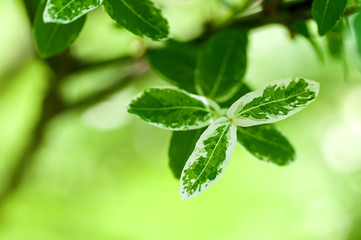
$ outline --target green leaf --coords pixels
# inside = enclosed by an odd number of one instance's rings
[[[217,182],[224,172],[234,151],[237,139],[236,135],[237,127],[226,118],[222,117],[210,125],[203,133],[197,142],[194,150],[188,160],[182,172],[180,183],[180,194],[183,200],[192,198],[203,192]]]
[[[331,56],[337,59],[339,59],[342,57],[343,45],[343,25],[341,21],[340,23],[336,25],[333,29],[326,34],[326,37],[328,49]]]
[[[231,31],[218,34],[210,39],[200,55],[196,70],[196,87],[198,92],[202,95],[206,96],[219,102],[224,102],[231,98],[240,88],[242,84],[242,81],[246,71],[246,66],[247,58],[246,54],[247,42],[247,33],[244,31]]]
[[[45,23],[43,20],[43,12],[45,5],[43,1],[42,3],[38,8],[34,24],[34,38],[37,51],[41,57],[49,57],[60,53],[69,47],[75,40],[81,31],[85,22],[85,15],[72,23],[64,25],[65,24]]]
[[[171,141],[170,143],[168,157],[169,155],[169,165],[175,177],[179,179],[186,162],[193,151],[194,148],[197,141],[203,132],[204,132],[205,128],[193,130],[185,131],[173,131]]]
[[[162,88],[151,88],[147,89],[137,97],[130,102],[127,107],[127,111],[138,116],[138,117],[151,124],[164,129],[175,130],[186,130],[202,128],[210,124],[215,116],[217,116],[217,112],[219,108],[216,103],[212,102],[206,98],[191,94],[179,89],[168,87],[164,87]]]
[[[295,160],[295,151],[292,145],[287,138],[283,132],[277,127],[271,124],[264,124],[266,125],[261,125],[249,127],[237,127],[237,139],[240,144],[251,154],[258,159],[264,161],[276,164],[281,166],[289,164]]]
[[[360,57],[361,55],[361,13],[358,13],[354,19],[352,23],[352,29],[356,40],[356,44],[359,55]]]
[[[119,24],[131,32],[135,34],[143,37],[147,37],[154,40],[159,40],[167,38],[169,33],[169,29],[167,20],[163,17],[160,10],[154,6],[153,2],[149,0],[105,0],[104,5],[105,9],[111,18],[115,20]]]
[[[236,101],[246,94],[252,91],[251,90],[246,84],[242,84],[242,86],[240,88],[233,97],[225,102],[219,104],[221,108],[227,108],[227,109]]]
[[[317,23],[318,25],[318,31],[321,36],[325,34],[335,26],[336,26],[341,19],[345,11],[347,3],[347,0],[314,0],[313,2],[312,9],[312,13],[313,17]]]
[[[244,127],[268,123],[276,122],[286,118],[298,112],[314,101],[318,94],[319,90],[319,83],[301,78],[290,78],[276,81],[257,90],[247,94],[241,98],[231,106],[227,113],[227,115],[236,125]]]
[[[173,41],[169,41],[165,47],[163,48],[152,50],[148,54],[148,59],[153,69],[169,82],[187,91],[192,93],[196,93],[194,79],[194,72],[197,58],[198,54],[198,49],[191,45],[177,42]]]
[[[44,22],[49,23],[54,23],[67,24],[72,22],[98,7],[102,4],[103,0],[48,0],[43,14]]]

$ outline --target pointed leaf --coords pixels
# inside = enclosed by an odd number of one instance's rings
[[[352,31],[354,35],[356,42],[356,44],[359,56],[361,57],[361,12],[357,14],[352,23]]]
[[[40,56],[45,57],[49,57],[57,54],[63,51],[69,47],[75,40],[81,31],[84,25],[85,21],[85,16],[79,19],[72,23],[64,25],[65,24],[44,23],[43,18],[44,2],[42,2],[38,9],[34,23],[34,37],[36,48]]]
[[[48,0],[43,14],[44,22],[49,23],[56,23],[67,24],[72,22],[98,7],[102,4],[103,0]]]
[[[137,35],[146,37],[150,38],[154,40],[159,40],[167,38],[169,33],[167,20],[163,17],[160,10],[154,6],[153,2],[149,0],[105,0],[104,5],[105,9],[111,18],[115,20],[119,24],[131,32]]]
[[[182,90],[170,87],[164,87],[162,88],[151,88],[146,90],[128,104],[127,108],[127,112],[137,115],[138,117],[151,124],[164,129],[175,130],[186,130],[202,128],[209,125],[217,114],[219,106],[203,97],[202,97],[188,93]]]
[[[147,54],[150,63],[153,69],[169,82],[191,93],[196,93],[195,89],[194,76],[194,72],[197,58],[198,54],[198,49],[191,45],[177,42],[173,41],[169,41],[167,45],[163,48],[152,50]]]
[[[262,124],[276,122],[286,118],[298,112],[314,101],[318,94],[319,90],[319,83],[301,78],[291,78],[276,81],[258,90],[248,93],[232,105],[228,111],[227,115],[236,125],[245,127]]]
[[[347,3],[347,0],[315,0],[313,1],[312,10],[312,14],[318,25],[318,31],[321,36],[325,34],[335,26],[336,26],[341,19],[345,11]]]
[[[226,118],[222,117],[210,125],[203,133],[197,142],[194,150],[188,160],[182,172],[180,183],[180,194],[183,200],[193,198],[206,190],[219,180],[228,164],[236,145],[236,135],[237,127]]]
[[[194,148],[197,141],[203,132],[204,132],[205,128],[193,130],[185,131],[173,131],[169,149],[169,165],[175,177],[178,179],[180,178],[182,171],[186,163]]]
[[[251,154],[258,159],[267,162],[273,163],[281,166],[289,164],[295,160],[295,151],[293,147],[283,132],[279,128],[274,125],[270,124],[267,124],[250,127],[237,127],[237,139],[240,144]]]
[[[196,70],[196,87],[198,92],[202,95],[206,96],[219,102],[224,102],[231,98],[239,89],[242,85],[242,81],[246,71],[246,66],[247,58],[246,54],[247,40],[247,33],[244,31],[230,31],[228,32],[220,33],[211,38],[201,53],[199,59]]]

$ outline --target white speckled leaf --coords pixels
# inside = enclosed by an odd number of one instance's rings
[[[173,87],[161,87],[157,88],[151,88],[147,89],[137,97],[130,101],[127,107],[128,112],[137,116],[143,120],[151,124],[164,129],[173,130],[188,130],[202,128],[209,125],[218,114],[219,106],[211,100],[201,97]]]
[[[49,23],[54,23],[67,24],[74,21],[82,16],[98,7],[102,4],[103,0],[48,0],[44,11],[43,16],[44,22]]]
[[[276,81],[266,86],[243,96],[231,106],[227,113],[227,115],[236,125],[244,127],[268,123],[276,122],[286,118],[300,111],[316,99],[319,91],[319,83],[302,78],[290,78]]]
[[[217,120],[208,127],[203,133],[197,142],[195,147],[184,168],[180,180],[180,194],[182,199],[184,200],[192,198],[202,193],[218,181],[223,174],[234,151],[237,140],[236,131],[237,133],[237,127],[226,118],[222,117]]]

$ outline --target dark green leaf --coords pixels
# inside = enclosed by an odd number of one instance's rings
[[[219,102],[224,102],[231,98],[240,88],[242,85],[242,81],[246,71],[246,66],[247,58],[246,54],[247,40],[247,33],[244,31],[231,31],[225,32],[216,35],[211,38],[201,53],[199,59],[196,70],[196,87],[198,92],[202,95],[206,96]]]
[[[194,72],[197,58],[198,54],[198,49],[191,45],[177,42],[173,41],[169,41],[167,45],[163,48],[153,50],[148,53],[148,59],[153,69],[157,72],[168,81],[173,84],[187,91],[192,93],[196,93],[195,89],[194,76]]]
[[[251,154],[260,160],[272,163],[279,165],[287,165],[295,160],[295,151],[293,147],[287,138],[281,130],[277,127],[273,125],[268,124],[249,127],[238,127],[237,132],[237,139],[240,144]]]
[[[206,98],[191,94],[179,89],[168,87],[161,88],[151,88],[146,90],[140,95],[132,100],[127,107],[128,112],[137,115],[138,117],[151,124],[164,129],[175,130],[188,130],[202,128],[210,124],[212,120],[217,114],[218,108],[217,104],[206,99]]]
[[[252,91],[246,84],[242,84],[241,88],[240,88],[232,98],[225,102],[219,104],[221,108],[229,108],[234,102],[238,100],[243,96],[248,93]]]
[[[163,17],[160,10],[154,6],[153,2],[149,0],[104,0],[104,5],[105,9],[111,18],[115,20],[119,24],[131,32],[137,35],[146,37],[150,38],[154,40],[159,40],[167,38],[169,33],[167,20]]]
[[[301,78],[291,78],[276,81],[262,88],[247,94],[241,98],[231,106],[227,113],[227,115],[236,125],[244,127],[268,123],[272,123],[286,118],[301,110],[316,99],[319,91],[319,83]]]
[[[82,16],[98,7],[102,4],[103,0],[48,0],[45,8],[43,17],[45,22],[50,23],[56,23],[67,24],[74,21]]]
[[[228,164],[235,148],[237,136],[236,135],[237,127],[226,118],[222,117],[210,125],[203,133],[197,142],[194,150],[188,160],[182,172],[180,180],[180,194],[183,200],[193,198],[206,190],[219,180]]]
[[[356,43],[359,54],[360,57],[361,55],[361,13],[358,13],[354,19],[354,21],[352,23],[353,32],[355,36],[356,40]]]
[[[57,54],[63,51],[69,47],[75,40],[81,31],[85,22],[85,16],[84,16],[70,24],[66,24],[44,23],[43,19],[44,1],[38,8],[34,24],[34,36],[36,48],[40,56],[45,57],[49,57]]]
[[[341,58],[342,53],[343,49],[343,26],[341,21],[339,24],[326,34],[327,44],[329,52],[331,56],[338,59]]]
[[[169,165],[175,177],[178,179],[180,178],[182,171],[186,163],[194,148],[197,141],[203,132],[204,132],[205,128],[200,129],[185,131],[173,131],[169,149]]]
[[[313,1],[312,10],[312,14],[318,25],[318,31],[321,36],[325,35],[331,29],[336,26],[341,19],[345,11],[347,3],[347,0],[315,0]]]

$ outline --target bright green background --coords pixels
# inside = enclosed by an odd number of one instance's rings
[[[291,41],[288,32],[279,26],[270,26],[252,31],[249,43],[247,81],[252,87],[259,87],[270,81],[291,76],[301,76],[321,82],[321,92],[318,100],[303,111],[279,124],[293,143],[299,155],[296,163],[287,167],[278,167],[258,161],[238,146],[222,179],[208,191],[196,198],[188,201],[181,201],[178,191],[178,183],[173,177],[167,164],[167,148],[171,133],[151,126],[125,113],[124,105],[134,95],[149,86],[167,84],[154,75],[137,82],[109,100],[83,112],[75,112],[63,115],[52,122],[43,145],[37,155],[36,165],[31,169],[20,191],[4,206],[0,219],[0,240],[7,240],[94,240],[167,240],[171,239],[244,240],[361,240],[361,106],[361,76],[355,64],[352,41],[347,42],[348,55],[347,64],[350,71],[345,81],[342,68],[343,64],[327,57],[324,64],[320,62],[306,40],[299,38]],[[33,55],[31,33],[20,1],[2,0],[0,7],[0,179],[5,179],[13,161],[28,138],[30,130],[39,111],[43,90],[46,85],[47,68]],[[116,27],[101,8],[90,14],[84,30],[73,48],[78,56],[88,60],[114,57],[134,51],[142,45],[136,37]],[[183,1],[164,1],[158,1],[164,8],[164,14],[169,20],[173,36],[190,37],[196,35],[202,26],[199,20],[214,15],[214,1],[207,0]],[[70,100],[114,79],[120,70],[111,69],[73,78],[62,89]]]

